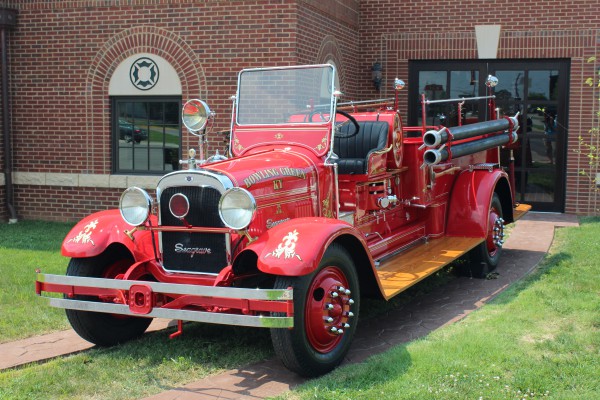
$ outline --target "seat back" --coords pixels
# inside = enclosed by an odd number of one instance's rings
[[[368,157],[371,152],[386,148],[389,128],[388,123],[383,121],[357,121],[360,127],[358,135],[347,138],[334,138],[334,152],[339,156],[338,167],[339,174],[366,174],[368,166]],[[340,130],[340,136],[346,136],[352,134],[356,127],[351,123],[347,123],[342,126]]]

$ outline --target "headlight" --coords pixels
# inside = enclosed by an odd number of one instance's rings
[[[197,132],[203,130],[206,126],[208,121],[213,115],[207,104],[203,100],[193,99],[184,104],[182,112],[182,121],[189,130],[193,132]]]
[[[129,224],[133,226],[138,226],[146,222],[152,209],[153,201],[147,192],[137,187],[132,187],[125,190],[121,196],[119,204],[119,207],[122,218]]]
[[[247,190],[240,188],[231,188],[222,195],[219,204],[219,214],[224,224],[231,229],[240,230],[246,228],[253,219],[256,208],[256,202],[254,198]]]

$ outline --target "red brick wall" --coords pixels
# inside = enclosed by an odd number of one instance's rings
[[[117,208],[120,195],[123,190],[111,189],[87,188],[78,188],[54,186],[17,185],[15,191],[15,200],[19,206],[19,218],[28,219],[40,219],[52,221],[77,221],[93,212],[109,208]]]
[[[332,59],[335,63],[340,77],[340,87],[347,99],[354,99],[358,96],[354,83],[359,75],[358,66],[359,62],[358,7],[357,2],[349,0],[344,2],[324,1],[319,2],[306,0],[298,9],[298,28],[297,53],[298,60],[300,64],[324,63]],[[330,14],[337,11],[337,14]]]
[[[13,131],[14,165],[17,172],[99,174],[111,174],[110,104],[107,90],[110,78],[118,64],[133,54],[147,52],[164,57],[180,74],[183,99],[204,98],[216,114],[214,130],[228,130],[232,106],[229,97],[235,93],[238,71],[243,68],[314,63],[333,52],[343,68],[348,65],[349,77],[355,78],[358,53],[358,0],[352,0],[209,0],[201,2],[190,0],[149,0],[141,2],[126,2],[87,0],[72,2],[35,0],[30,2],[12,1],[7,6],[19,9],[18,26],[12,38],[14,53],[10,62],[20,67],[12,70],[11,87],[14,91],[14,118]],[[91,212],[116,206],[121,190],[20,185],[16,188],[15,200],[20,217],[76,220]],[[222,137],[211,136],[209,140],[211,153],[217,148],[223,153],[225,149]],[[184,133],[183,150],[197,145],[197,139]]]
[[[599,55],[600,2],[592,0],[549,2],[541,1],[510,1],[506,0],[489,2],[458,1],[450,2],[429,0],[418,2],[418,8],[413,3],[390,0],[365,0],[360,2],[360,71],[367,71],[376,60],[384,61],[384,85],[390,86],[393,78],[397,75],[409,84],[407,59],[468,59],[477,57],[477,50],[473,35],[476,25],[502,25],[502,31],[497,58],[570,58],[571,62],[566,180],[566,212],[582,214],[600,214],[600,195],[590,184],[589,176],[594,178],[600,167],[596,165],[588,165],[586,158],[577,153],[581,148],[579,142],[580,134],[589,143],[596,144],[599,138],[590,136],[589,130],[600,123],[595,116],[598,109],[599,91],[583,84],[586,78],[594,75],[599,63],[586,63],[589,56]],[[376,95],[370,82],[370,74],[359,74],[358,86],[362,98],[371,98]],[[398,59],[398,41],[391,40],[405,36],[405,59]],[[407,99],[405,94],[401,98],[402,111],[406,112]],[[589,177],[581,176],[580,170],[585,170]],[[519,31],[517,35],[509,35],[509,31]],[[463,39],[461,33],[467,33]]]
[[[258,1],[229,1],[181,2],[150,1],[138,6],[93,6],[112,2],[31,2],[20,7],[18,28],[13,40],[18,51],[12,62],[20,67],[12,72],[12,86],[17,89],[14,103],[15,165],[21,171],[110,173],[110,150],[108,82],[113,71],[123,59],[138,52],[150,52],[160,55],[179,68],[183,89],[183,99],[200,96],[206,100],[217,114],[216,129],[229,127],[230,104],[229,97],[235,93],[236,74],[242,67],[291,64],[295,61],[293,46],[295,39],[295,1]]]
[[[13,146],[15,170],[22,172],[49,172],[111,174],[110,111],[108,84],[112,73],[122,60],[133,54],[147,52],[160,55],[179,69],[183,90],[182,99],[198,97],[205,99],[217,114],[215,130],[228,129],[231,109],[230,96],[235,93],[237,74],[240,68],[296,64],[294,48],[296,37],[296,2],[291,0],[269,1],[146,1],[139,5],[113,5],[109,2],[91,0],[76,2],[16,2],[13,6],[19,9],[18,27],[12,39],[13,49],[18,49],[10,61],[20,67],[13,69],[11,78],[14,100]],[[116,206],[121,190],[32,186],[19,186],[16,191],[16,203],[20,217],[76,220],[90,212]],[[190,146],[197,146],[197,139],[184,133],[184,152]],[[223,150],[222,138],[213,139],[213,144]]]
[[[70,2],[34,0],[26,2],[8,1],[7,6],[19,9],[18,27],[11,35],[11,64],[19,67],[11,69],[14,163],[15,171],[109,174],[111,170],[110,115],[108,84],[112,73],[122,60],[136,53],[149,52],[165,58],[180,72],[184,100],[193,97],[204,98],[217,114],[215,130],[229,129],[231,107],[230,96],[235,93],[237,73],[241,68],[323,62],[332,56],[340,70],[342,88],[349,99],[378,97],[371,84],[371,64],[383,56],[382,42],[391,34],[436,32],[442,37],[448,32],[472,32],[476,24],[500,24],[507,30],[597,29],[600,25],[600,6],[597,0],[553,2],[551,11],[544,1],[447,2],[427,0],[417,4],[392,0],[381,1],[369,0],[208,0],[200,2],[191,0],[152,0],[125,2],[97,0],[83,0]],[[572,68],[570,110],[584,116],[577,120],[570,118],[570,133],[567,187],[567,212],[589,213],[598,208],[598,201],[577,173],[583,162],[571,152],[579,133],[586,134],[592,123],[593,113],[588,104],[597,102],[597,93],[587,92],[580,82],[595,67],[579,61]],[[51,201],[69,203],[69,196],[76,193],[83,197],[81,214],[114,206],[121,190],[103,189],[63,189],[32,185],[27,201],[23,201],[24,187],[19,187],[16,203],[20,216],[28,218],[54,218],[42,211],[49,193],[57,198]],[[397,60],[387,60],[396,64],[403,80],[408,78],[406,64]],[[183,150],[197,145],[197,140],[184,133]],[[222,139],[212,137],[210,147],[224,150]],[[97,191],[114,193],[114,198],[96,197]],[[472,50],[460,58],[475,57]],[[503,57],[521,57],[504,53]],[[2,195],[0,217],[4,209]]]

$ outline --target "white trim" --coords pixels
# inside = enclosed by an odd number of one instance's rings
[[[51,186],[83,187],[124,189],[131,186],[137,186],[146,189],[155,189],[162,176],[118,175],[90,174],[49,173],[25,172],[13,172],[13,184],[18,185]],[[0,184],[4,183],[3,175],[0,179]]]
[[[501,25],[476,25],[475,28],[477,44],[478,54],[479,59],[496,59],[500,35]]]
[[[166,60],[158,55],[147,53],[141,53],[130,56],[120,63],[116,68],[109,82],[109,96],[143,96],[166,95],[174,95],[181,96],[182,92],[182,88],[180,79],[174,67]],[[130,71],[134,63],[141,58],[147,58],[151,60],[155,63],[160,73],[157,77],[156,85],[147,90],[142,90],[133,84],[130,77]]]

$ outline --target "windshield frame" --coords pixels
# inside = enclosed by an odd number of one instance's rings
[[[288,125],[297,126],[320,126],[329,125],[333,123],[335,119],[335,105],[336,99],[334,94],[336,89],[335,86],[335,76],[337,71],[333,65],[329,64],[318,64],[316,65],[303,65],[290,67],[254,68],[241,70],[239,74],[236,94],[234,114],[234,124],[243,127],[254,126],[275,127]],[[243,75],[246,73],[292,70],[299,70],[302,69],[319,69],[323,71],[330,69],[329,80],[324,87],[322,83],[320,90],[326,89],[329,94],[329,98],[328,103],[316,104],[306,104],[306,111],[301,110],[298,106],[295,110],[299,116],[304,111],[310,116],[310,112],[319,110],[320,114],[327,116],[325,120],[312,121],[283,121],[275,123],[263,122],[250,123],[244,122],[240,122],[240,108],[242,92]],[[296,115],[292,113],[289,115]]]

